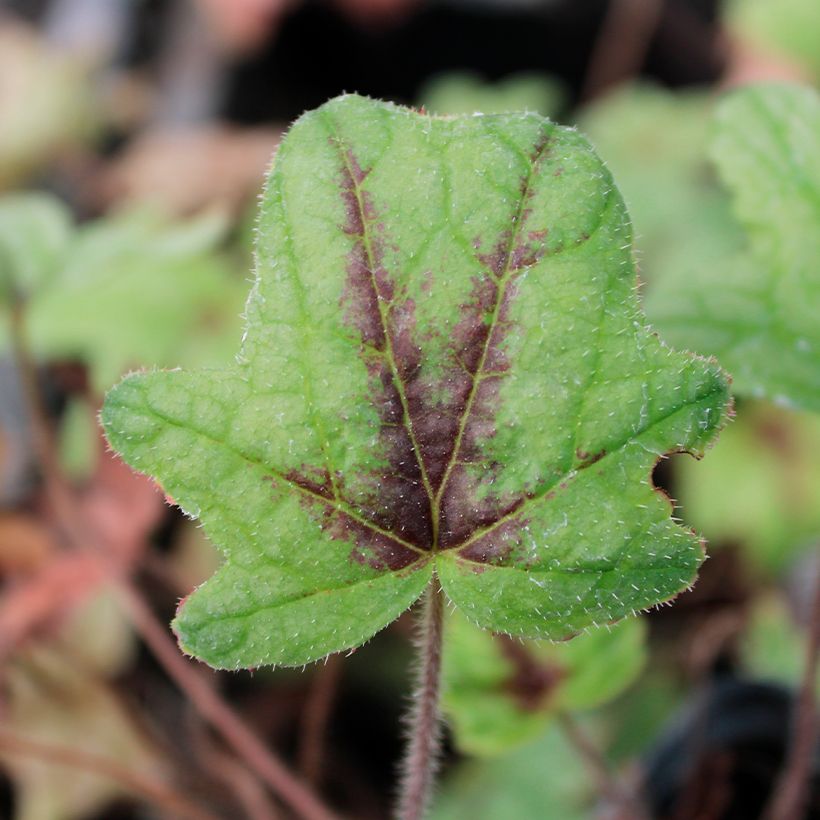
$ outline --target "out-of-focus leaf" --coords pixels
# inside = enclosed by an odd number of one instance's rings
[[[13,295],[27,296],[35,292],[52,278],[62,263],[68,248],[72,232],[71,215],[61,201],[49,195],[33,192],[26,192],[0,196],[0,306]]]
[[[429,820],[498,820],[503,817],[518,820],[588,820],[590,813],[589,803],[593,789],[577,753],[556,728],[552,728],[536,741],[502,757],[491,760],[469,761],[462,765],[442,784]]]
[[[62,466],[67,476],[76,481],[84,481],[92,475],[97,457],[97,450],[100,445],[95,415],[88,401],[78,397],[72,397],[67,404],[61,420],[59,432],[59,455]]]
[[[760,570],[777,573],[793,560],[796,552],[820,538],[820,417],[755,402],[745,402],[739,407],[737,420],[726,429],[708,457],[697,465],[683,458],[676,465],[676,492],[686,519],[712,542],[733,542],[741,545]]]
[[[240,335],[240,315],[247,284],[231,274],[227,259],[217,251],[227,226],[223,215],[210,213],[173,225],[151,211],[128,212],[83,226],[67,237],[65,213],[57,202],[41,196],[34,198],[11,195],[0,200],[0,254],[7,234],[21,280],[33,284],[25,313],[30,347],[38,358],[49,360],[76,359],[88,366],[93,389],[100,392],[128,370],[148,366],[168,366],[229,363]]]
[[[692,582],[703,555],[697,538],[670,519],[670,505],[648,478],[659,456],[676,448],[700,453],[725,420],[729,385],[716,363],[673,352],[644,326],[635,295],[629,220],[613,181],[582,135],[532,114],[437,118],[355,96],[343,96],[300,118],[279,148],[263,200],[257,247],[257,278],[248,307],[248,328],[240,360],[232,369],[130,375],[108,394],[102,416],[109,441],[135,468],[155,476],[180,505],[201,520],[227,558],[215,576],[186,599],[174,623],[183,648],[217,667],[298,665],[363,642],[414,602],[435,574],[448,597],[484,628],[535,638],[558,638],[668,599]]]
[[[729,94],[719,107],[711,152],[722,177],[733,196],[735,213],[748,232],[749,252],[727,257],[723,264],[698,271],[688,278],[665,279],[647,295],[647,313],[665,337],[677,345],[717,356],[734,377],[733,388],[739,395],[765,397],[789,406],[820,411],[820,177],[820,99],[813,89],[785,85],[752,87]]]
[[[697,276],[699,287],[714,288],[715,271],[722,269],[723,261],[743,248],[745,240],[742,230],[732,215],[728,195],[721,188],[707,157],[708,136],[712,109],[709,95],[698,92],[672,92],[647,85],[636,85],[604,97],[583,112],[579,125],[587,133],[611,170],[626,201],[633,224],[641,278],[648,284],[647,316],[653,322],[651,295],[655,287],[667,283],[686,282]]]
[[[820,4],[813,0],[731,0],[726,11],[726,21],[732,32],[767,50],[773,50],[797,60],[813,73],[814,79],[820,79],[820,49],[818,45],[818,33],[820,29]]]
[[[456,742],[466,752],[479,755],[496,755],[540,735],[553,716],[560,712],[597,707],[621,693],[639,674],[645,661],[645,625],[641,618],[629,618],[612,627],[597,627],[569,641],[560,643],[520,641],[504,636],[495,636],[471,624],[457,611],[448,620],[445,642],[443,705],[455,732]]]
[[[478,75],[471,72],[451,72],[436,76],[427,82],[420,92],[418,102],[430,112],[441,115],[467,115],[476,113],[495,114],[526,110],[536,112],[544,116],[554,117],[564,105],[565,95],[558,81],[542,74],[534,73],[519,73],[491,83],[484,80]]]
[[[807,635],[805,629],[801,629],[789,612],[782,597],[771,594],[759,598],[755,603],[741,646],[741,658],[747,672],[759,679],[779,682],[796,689],[801,683],[805,668]],[[816,684],[816,695],[820,698],[820,677]]]

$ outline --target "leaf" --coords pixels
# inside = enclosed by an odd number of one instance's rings
[[[758,571],[779,574],[792,562],[798,552],[820,539],[820,418],[813,414],[796,412],[759,402],[743,402],[738,409],[737,420],[725,431],[707,459],[696,465],[684,462],[676,465],[676,488],[688,523],[704,533],[713,545],[722,542],[739,544]]]
[[[757,598],[750,615],[749,623],[744,633],[740,648],[744,670],[759,680],[778,682],[795,690],[799,688],[804,677],[807,636],[806,624],[797,621],[792,610],[781,596],[770,593]],[[816,679],[815,694],[820,698],[820,679]],[[810,569],[810,562],[805,569]]]
[[[227,559],[216,575],[184,602],[175,623],[182,648],[216,666],[299,665],[366,640],[415,601],[435,573],[450,599],[483,628],[530,637],[559,638],[670,598],[692,581],[703,554],[696,537],[671,522],[669,501],[654,490],[648,476],[659,456],[672,449],[701,450],[722,424],[728,400],[727,383],[717,364],[670,351],[643,325],[635,296],[630,227],[623,204],[605,168],[580,134],[530,114],[439,119],[355,96],[343,96],[302,117],[281,145],[263,197],[257,246],[257,279],[247,307],[248,328],[238,365],[227,369],[133,375],[109,393],[101,416],[110,443],[137,469],[155,476],[186,512],[200,519]]]
[[[476,73],[464,71],[452,71],[435,76],[425,84],[419,94],[419,103],[432,113],[445,115],[482,113],[494,114],[526,110],[534,111],[545,116],[552,116],[564,106],[565,93],[558,81],[545,75],[533,72],[522,72],[510,75],[494,83],[486,82]]]
[[[559,712],[595,708],[616,697],[638,676],[645,662],[645,625],[642,619],[630,618],[612,627],[599,627],[563,643],[520,642],[506,636],[497,636],[473,626],[462,616],[456,613],[448,619],[443,669],[443,707],[450,720],[459,748],[471,754],[493,756],[541,735],[552,718]]]
[[[706,154],[713,107],[711,94],[691,91],[670,91],[645,84],[636,84],[605,96],[582,112],[579,125],[588,135],[614,175],[628,207],[635,231],[641,279],[646,283],[649,302],[646,307],[649,320],[655,322],[652,312],[654,289],[678,283],[685,289],[695,278],[699,292],[714,290],[714,269],[723,268],[726,257],[740,252],[746,243],[743,231],[732,216],[729,197],[721,187]]]
[[[25,324],[31,349],[43,360],[77,359],[89,366],[92,387],[101,392],[129,369],[141,366],[199,365],[208,362],[228,362],[239,337],[239,319],[245,284],[233,276],[217,249],[225,233],[225,218],[214,212],[181,223],[168,224],[157,214],[147,211],[127,212],[71,230],[64,208],[55,199],[15,195],[0,199],[0,252],[12,246],[17,280],[30,285]],[[18,237],[16,246],[4,243],[5,236]]]
[[[811,71],[815,79],[820,78],[820,51],[817,47],[817,33],[820,29],[820,6],[813,0],[731,0],[726,11],[726,21],[734,37],[741,37],[751,42],[767,56],[773,52],[796,59],[807,69]]]
[[[15,293],[24,296],[34,292],[54,275],[68,246],[71,233],[71,219],[67,208],[56,198],[41,193],[27,192],[6,195],[0,198],[0,305]]]
[[[444,779],[431,813],[431,820],[461,820],[466,817],[476,820],[496,820],[500,818],[515,818],[519,820],[587,820],[590,816],[590,804],[594,788],[576,751],[556,728],[552,726],[543,737],[498,759],[489,760],[471,760],[459,766],[454,775]]]
[[[820,265],[820,105],[815,91],[797,86],[767,86],[745,89],[728,96],[719,107],[712,153],[722,178],[733,195],[736,215],[748,233],[750,250],[727,257],[717,270],[705,269],[686,279],[668,281],[648,294],[646,311],[667,339],[676,344],[718,356],[733,376],[735,391],[740,395],[767,397],[779,403],[803,409],[820,410]]]

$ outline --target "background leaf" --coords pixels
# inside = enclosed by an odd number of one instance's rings
[[[597,627],[565,643],[522,642],[503,636],[496,636],[471,624],[456,611],[448,620],[445,639],[443,707],[451,722],[459,748],[471,754],[496,755],[542,734],[551,719],[559,712],[594,708],[617,696],[639,675],[645,661],[645,624],[641,618],[629,618],[612,627]]]
[[[735,213],[748,232],[750,251],[728,256],[719,267],[701,269],[688,278],[666,279],[647,294],[647,312],[671,343],[716,355],[732,374],[734,390],[740,395],[763,397],[798,408],[820,410],[820,328],[817,321],[820,298],[820,104],[815,91],[797,86],[764,86],[741,90],[728,96],[719,107],[712,153],[721,175],[733,196]]]

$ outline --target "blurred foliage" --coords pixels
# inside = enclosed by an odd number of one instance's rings
[[[723,261],[743,248],[743,233],[732,216],[728,196],[720,187],[706,153],[711,120],[711,99],[706,93],[687,91],[672,92],[639,83],[606,96],[581,113],[578,126],[591,140],[608,165],[627,204],[633,224],[639,271],[651,299],[654,290],[669,282],[686,282],[693,274],[714,275]],[[645,306],[652,320],[651,302]]]
[[[691,268],[687,276],[661,282],[649,292],[646,304],[648,314],[669,344],[716,356],[733,377],[733,391],[740,396],[765,397],[788,406],[820,411],[820,194],[820,98],[813,89],[793,85],[749,87],[729,94],[718,104],[710,154],[732,198],[733,212],[747,234],[747,247],[710,267]]]
[[[734,33],[761,47],[774,50],[796,60],[812,73],[815,80],[820,80],[820,48],[817,43],[820,32],[820,4],[815,0],[731,0],[727,3],[726,22]]]
[[[129,369],[149,366],[166,367],[229,362],[241,336],[239,317],[249,283],[233,276],[230,261],[218,251],[226,232],[225,218],[217,211],[171,225],[156,212],[145,210],[126,212],[66,230],[69,220],[60,204],[41,195],[11,194],[0,200],[0,254],[11,261],[11,278],[27,300],[26,323],[30,348],[39,359],[49,361],[77,360],[88,366],[92,387],[101,393]],[[34,261],[24,249],[33,249]]]
[[[471,754],[486,756],[497,755],[541,735],[552,717],[561,712],[594,708],[617,696],[638,676],[646,660],[644,621],[640,618],[628,618],[613,626],[593,628],[566,642],[522,641],[504,636],[496,636],[471,624],[463,615],[455,611],[448,619],[445,635],[445,651],[443,665],[443,709],[450,719],[458,747]]]
[[[502,757],[485,761],[477,760],[464,763],[444,781],[429,820],[497,820],[502,817],[518,820],[584,820],[590,817],[589,805],[593,788],[577,753],[557,728],[552,728],[535,741]]]
[[[486,114],[498,114],[507,112],[527,110],[555,119],[565,105],[565,91],[557,80],[538,73],[520,73],[511,75],[494,83],[488,83],[475,73],[458,71],[438,75],[427,82],[418,95],[418,104],[433,114],[446,115],[472,114],[479,112]]]
[[[742,658],[745,670],[756,679],[778,682],[791,687],[799,686],[805,667],[806,630],[797,624],[782,597],[771,593],[762,596],[756,601],[751,613],[750,622],[745,632],[742,643]],[[820,699],[820,677],[816,682],[816,692]]]
[[[676,459],[676,492],[688,522],[707,537],[712,544],[727,542],[742,546],[748,558],[760,572],[772,574],[783,572],[801,549],[813,548],[820,539],[820,416],[792,411],[759,402],[744,402],[739,405],[736,421],[727,427],[701,464],[684,457]]]
[[[68,401],[60,424],[58,441],[60,461],[67,476],[74,481],[83,482],[90,478],[94,470],[99,442],[99,438],[95,414],[88,401],[83,397],[71,397]]]

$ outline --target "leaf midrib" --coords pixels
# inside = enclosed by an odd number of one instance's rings
[[[471,389],[462,412],[454,445],[437,492],[432,500],[431,513],[433,524],[433,552],[439,552],[439,528],[442,502],[453,468],[457,462],[464,434],[468,425],[486,361],[512,274],[510,267],[513,253],[525,222],[525,207],[529,197],[537,166],[551,144],[552,133],[548,132],[541,135],[543,142],[533,157],[529,158],[530,165],[514,217],[514,225],[506,248],[503,272],[496,280],[497,285],[495,302],[487,333],[479,362],[472,377]],[[494,279],[491,269],[488,275]]]

